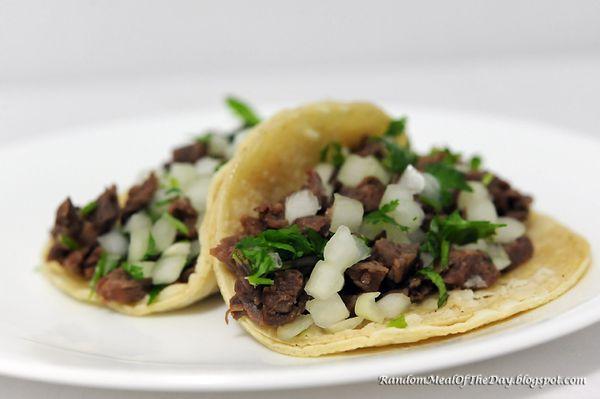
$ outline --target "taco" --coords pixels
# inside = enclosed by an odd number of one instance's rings
[[[589,265],[589,243],[550,217],[531,212],[532,199],[494,173],[483,168],[480,157],[468,159],[446,148],[436,148],[421,156],[410,149],[405,131],[405,119],[392,120],[382,111],[371,104],[325,102],[282,112],[260,125],[245,142],[233,161],[223,169],[218,192],[210,198],[211,216],[200,257],[212,257],[219,288],[229,307],[228,311],[253,337],[272,350],[295,356],[317,356],[362,348],[414,342],[468,331],[542,305],[573,287]]]
[[[217,291],[216,282],[210,264],[200,258],[199,230],[206,211],[210,184],[218,186],[220,180],[215,173],[231,156],[235,148],[251,127],[258,123],[258,117],[247,105],[231,97],[226,102],[242,122],[239,128],[222,134],[206,133],[195,138],[193,142],[174,150],[171,161],[146,175],[123,196],[118,195],[116,186],[109,187],[96,199],[81,207],[75,206],[69,197],[58,208],[50,239],[44,252],[43,272],[55,286],[76,299],[109,307],[120,312],[137,316],[177,309],[193,303]]]

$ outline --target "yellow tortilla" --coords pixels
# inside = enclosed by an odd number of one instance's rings
[[[535,246],[534,256],[530,261],[503,275],[489,290],[452,290],[446,305],[438,310],[433,297],[420,304],[413,304],[405,314],[408,326],[402,329],[388,327],[384,324],[365,322],[355,329],[332,333],[314,326],[289,341],[279,339],[274,328],[258,326],[245,317],[238,321],[249,333],[268,348],[289,355],[307,357],[350,351],[354,349],[415,342],[430,338],[462,333],[544,304],[557,297],[575,285],[590,263],[590,248],[586,240],[547,216],[533,214],[528,223],[528,233]],[[205,237],[201,257],[209,257],[214,268],[221,293],[227,303],[234,294],[235,278],[222,263],[208,255],[208,250],[218,244],[220,240],[241,230],[240,219],[242,215],[253,214],[253,209],[261,203],[277,201],[301,186],[305,180],[305,171],[317,163],[320,151],[328,142],[337,141],[350,147],[366,135],[381,135],[390,121],[383,112],[369,104],[319,103],[297,109],[280,113],[259,127],[262,132],[249,138],[235,160],[226,166],[219,192],[212,197],[213,204],[210,234]]]
[[[106,301],[92,291],[89,287],[89,281],[68,271],[56,261],[47,261],[47,254],[52,243],[48,243],[43,254],[42,272],[57,288],[75,299],[93,304],[106,306],[121,313],[134,316],[142,316],[162,312],[166,312],[185,307],[202,299],[217,291],[217,286],[210,260],[199,256],[195,268],[195,272],[191,274],[187,283],[173,283],[162,290],[151,304],[147,304],[148,296],[133,304],[124,304],[113,301]],[[211,196],[217,195],[222,178],[220,173],[215,175],[211,184],[212,188],[209,192],[208,203],[213,202]],[[210,214],[208,207],[200,228],[200,238],[204,233]]]

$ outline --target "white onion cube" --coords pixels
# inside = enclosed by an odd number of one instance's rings
[[[287,197],[285,203],[285,219],[291,224],[297,219],[303,217],[316,215],[320,207],[318,199],[309,189],[305,189],[294,193]]]
[[[326,328],[348,318],[349,312],[340,296],[336,293],[325,300],[315,299],[309,300],[306,304],[306,308],[311,315],[315,324],[320,327]]]
[[[344,225],[348,227],[353,232],[357,232],[361,225],[364,212],[363,204],[359,201],[339,194],[334,194],[334,202],[332,208],[332,212],[330,230],[331,232],[335,232],[339,226]]]
[[[379,179],[382,183],[386,184],[390,181],[390,176],[377,159],[373,156],[362,157],[351,153],[346,159],[339,171],[337,178],[344,186],[355,187],[365,178],[371,176]]]

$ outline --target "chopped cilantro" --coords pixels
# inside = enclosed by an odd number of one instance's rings
[[[209,133],[205,133],[201,135],[194,138],[195,141],[199,143],[209,144],[211,140],[214,133],[210,132]]]
[[[146,252],[143,257],[144,260],[148,260],[153,258],[159,255],[161,253],[160,252],[156,246],[156,243],[154,238],[151,233],[150,235],[149,233],[148,240],[148,244]]]
[[[70,250],[76,250],[80,248],[80,245],[72,238],[67,235],[63,235],[65,234],[59,236],[59,242]]]
[[[396,137],[405,134],[407,119],[406,117],[401,117],[400,119],[394,120],[391,121],[386,132],[384,134],[385,136],[392,137]]]
[[[97,209],[98,205],[98,202],[94,200],[95,201],[91,201],[84,206],[80,211],[81,215],[86,216],[90,214]]]
[[[372,140],[378,140],[385,146],[385,155],[381,162],[383,166],[391,172],[401,174],[405,170],[408,165],[416,162],[417,157],[409,148],[401,147],[395,143],[385,139],[375,138]]]
[[[342,166],[345,160],[345,157],[342,151],[342,145],[338,142],[331,142],[322,149],[320,153],[320,158],[321,162],[330,162],[333,166],[338,167]]]
[[[473,156],[470,160],[469,165],[470,170],[473,171],[477,171],[480,169],[482,162],[482,161],[481,157],[477,156]]]
[[[453,152],[447,147],[442,148],[433,148],[430,152],[428,156],[432,157],[441,156],[441,160],[437,163],[442,163],[448,165],[455,165],[461,160],[462,154]]]
[[[426,172],[434,176],[438,180],[440,187],[440,204],[442,209],[452,204],[454,197],[454,190],[472,191],[471,187],[468,184],[464,173],[460,172],[451,165],[446,163],[435,163],[426,166]]]
[[[435,211],[439,213],[442,209],[442,205],[440,199],[427,197],[428,196],[421,195],[420,197],[419,195],[419,200],[422,204],[427,205],[434,209]]]
[[[399,204],[399,200],[393,200],[383,205],[377,210],[371,212],[365,215],[364,219],[367,223],[375,225],[376,224],[385,223],[393,225],[398,227],[402,230],[407,232],[408,228],[399,224],[399,223],[387,214],[397,208]]]
[[[166,211],[163,215],[176,230],[180,233],[184,235],[189,235],[189,230],[187,226],[184,223],[167,212]]]
[[[482,181],[482,183],[486,186],[487,186],[493,181],[494,177],[494,176],[492,173],[488,172],[483,176]]]
[[[153,303],[157,298],[159,294],[167,285],[163,285],[154,285],[148,295],[148,299],[147,304],[149,305]]]
[[[94,273],[90,281],[89,285],[92,290],[92,294],[95,289],[97,284],[101,277],[105,276],[113,270],[118,266],[119,259],[109,255],[103,251],[95,268]]]
[[[126,262],[122,262],[121,267],[135,280],[141,280],[145,277],[144,276],[143,270],[141,266],[132,263]]]
[[[417,273],[420,274],[431,281],[437,287],[438,291],[438,303],[437,301],[438,308],[442,307],[446,302],[448,298],[447,288],[440,274],[431,268],[429,267],[419,269]]]
[[[252,127],[260,123],[260,119],[254,111],[250,106],[239,99],[231,96],[226,98],[226,103],[230,109],[242,122],[245,128]]]
[[[387,325],[389,327],[398,328],[402,329],[407,327],[407,323],[403,314],[394,319],[390,320]]]

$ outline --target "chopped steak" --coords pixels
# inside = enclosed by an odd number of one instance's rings
[[[79,249],[69,253],[62,263],[63,267],[71,273],[75,275],[82,276],[82,269],[81,267],[85,258],[87,251],[86,249]]]
[[[523,236],[510,243],[502,245],[503,246],[509,257],[511,261],[510,268],[512,268],[522,264],[529,260],[533,255],[534,250],[532,242],[527,236]]]
[[[98,245],[96,245],[90,249],[87,254],[81,265],[81,273],[86,280],[88,280],[92,278],[95,271],[95,268],[102,254],[102,248]]]
[[[266,228],[273,229],[277,229],[282,228],[287,226],[289,224],[285,218],[285,207],[282,202],[278,202],[272,205],[268,204],[263,204],[254,209],[259,213],[258,217]]]
[[[173,162],[184,163],[194,163],[206,155],[207,151],[207,145],[202,142],[195,142],[195,143],[181,147],[177,148],[173,151]]]
[[[191,204],[190,200],[186,197],[179,197],[172,202],[168,208],[168,212],[174,217],[184,223],[188,230],[186,237],[192,239],[197,238],[197,224],[198,214]]]
[[[355,306],[358,296],[357,294],[342,294],[340,295],[343,301],[350,313],[351,317],[355,315]]]
[[[296,219],[294,222],[303,232],[307,229],[311,229],[316,231],[322,235],[326,236],[329,232],[330,222],[328,217],[323,215],[316,215],[312,216],[308,216]]]
[[[86,220],[83,224],[83,227],[78,237],[77,236],[77,241],[83,246],[88,246],[93,245],[97,242],[98,232],[96,228],[92,222]]]
[[[47,260],[52,261],[56,261],[61,263],[65,260],[68,255],[70,251],[69,249],[59,242],[54,242],[48,251]]]
[[[380,180],[375,177],[370,176],[365,178],[359,183],[357,187],[350,187],[342,186],[339,192],[343,195],[358,200],[363,204],[365,212],[370,212],[378,209],[386,187]]]
[[[529,209],[532,202],[532,197],[522,194],[518,191],[512,188],[509,183],[495,176],[488,187],[488,190],[491,195],[499,216],[505,216],[514,218],[524,222],[529,214]]]
[[[116,186],[113,185],[104,191],[96,200],[97,206],[86,218],[87,220],[91,222],[97,234],[101,235],[107,232],[112,228],[119,218],[120,214],[120,208],[116,190]]]
[[[152,285],[151,279],[134,280],[123,268],[119,268],[112,271],[108,274],[100,279],[97,285],[96,291],[105,301],[113,301],[126,304],[130,304],[138,301],[144,298],[149,291]]]
[[[246,215],[241,217],[241,223],[245,234],[252,236],[257,235],[265,230],[265,225],[259,218]]]
[[[285,324],[293,320],[304,311],[307,297],[303,290],[303,275],[297,270],[290,269],[275,272],[274,280],[273,284],[264,288],[262,293],[263,309],[262,308],[263,319],[266,324],[273,326],[277,326]]]
[[[444,282],[452,287],[473,288],[483,288],[491,286],[498,278],[500,274],[487,254],[478,250],[463,250],[451,249],[449,256],[449,262],[448,267],[443,276]]]
[[[79,235],[83,226],[83,221],[77,208],[71,202],[70,198],[68,198],[62,202],[58,208],[56,213],[55,224],[52,230],[52,234],[55,238],[59,238],[61,236],[67,236],[75,240]]]
[[[244,277],[236,279],[234,289],[235,287],[235,295],[230,300],[229,307],[229,311],[235,320],[245,316],[249,317],[254,322],[262,324],[262,314],[260,309],[261,303],[261,290],[252,286]]]
[[[384,238],[380,238],[375,243],[373,247],[373,258],[379,261],[389,269],[387,277],[395,283],[400,283],[417,262],[418,256],[418,244],[396,244],[389,240]]]
[[[126,203],[123,210],[122,219],[124,224],[130,216],[149,205],[152,200],[155,193],[158,188],[158,180],[154,173],[151,173],[145,181],[138,185],[134,186],[129,190]]]
[[[408,285],[403,289],[403,293],[410,297],[412,303],[417,303],[423,301],[426,297],[434,291],[434,284],[429,280],[421,276],[412,276],[408,281]]]
[[[319,203],[322,207],[326,207],[330,201],[320,177],[317,172],[313,168],[307,172],[307,182],[304,186],[304,188],[309,190],[313,194],[316,196],[319,201]]]
[[[181,283],[186,283],[188,282],[190,277],[195,271],[195,263],[184,268],[181,273],[180,276],[177,281]]]
[[[347,269],[346,273],[350,278],[354,284],[364,292],[371,292],[378,291],[381,283],[388,273],[388,268],[378,261],[372,260],[360,262]]]
[[[210,250],[210,254],[216,258],[227,266],[229,270],[241,279],[248,275],[248,270],[242,265],[240,265],[233,260],[232,255],[235,249],[235,245],[240,241],[241,237],[242,236],[236,235],[223,238],[218,245]]]
[[[447,155],[445,152],[439,152],[429,155],[422,156],[418,158],[416,168],[421,171],[425,170],[427,166],[438,163],[442,162]]]
[[[366,136],[361,142],[358,147],[353,153],[363,157],[371,156],[371,155],[376,157],[380,159],[384,157],[386,152],[385,146],[382,142],[377,140],[373,140]]]

